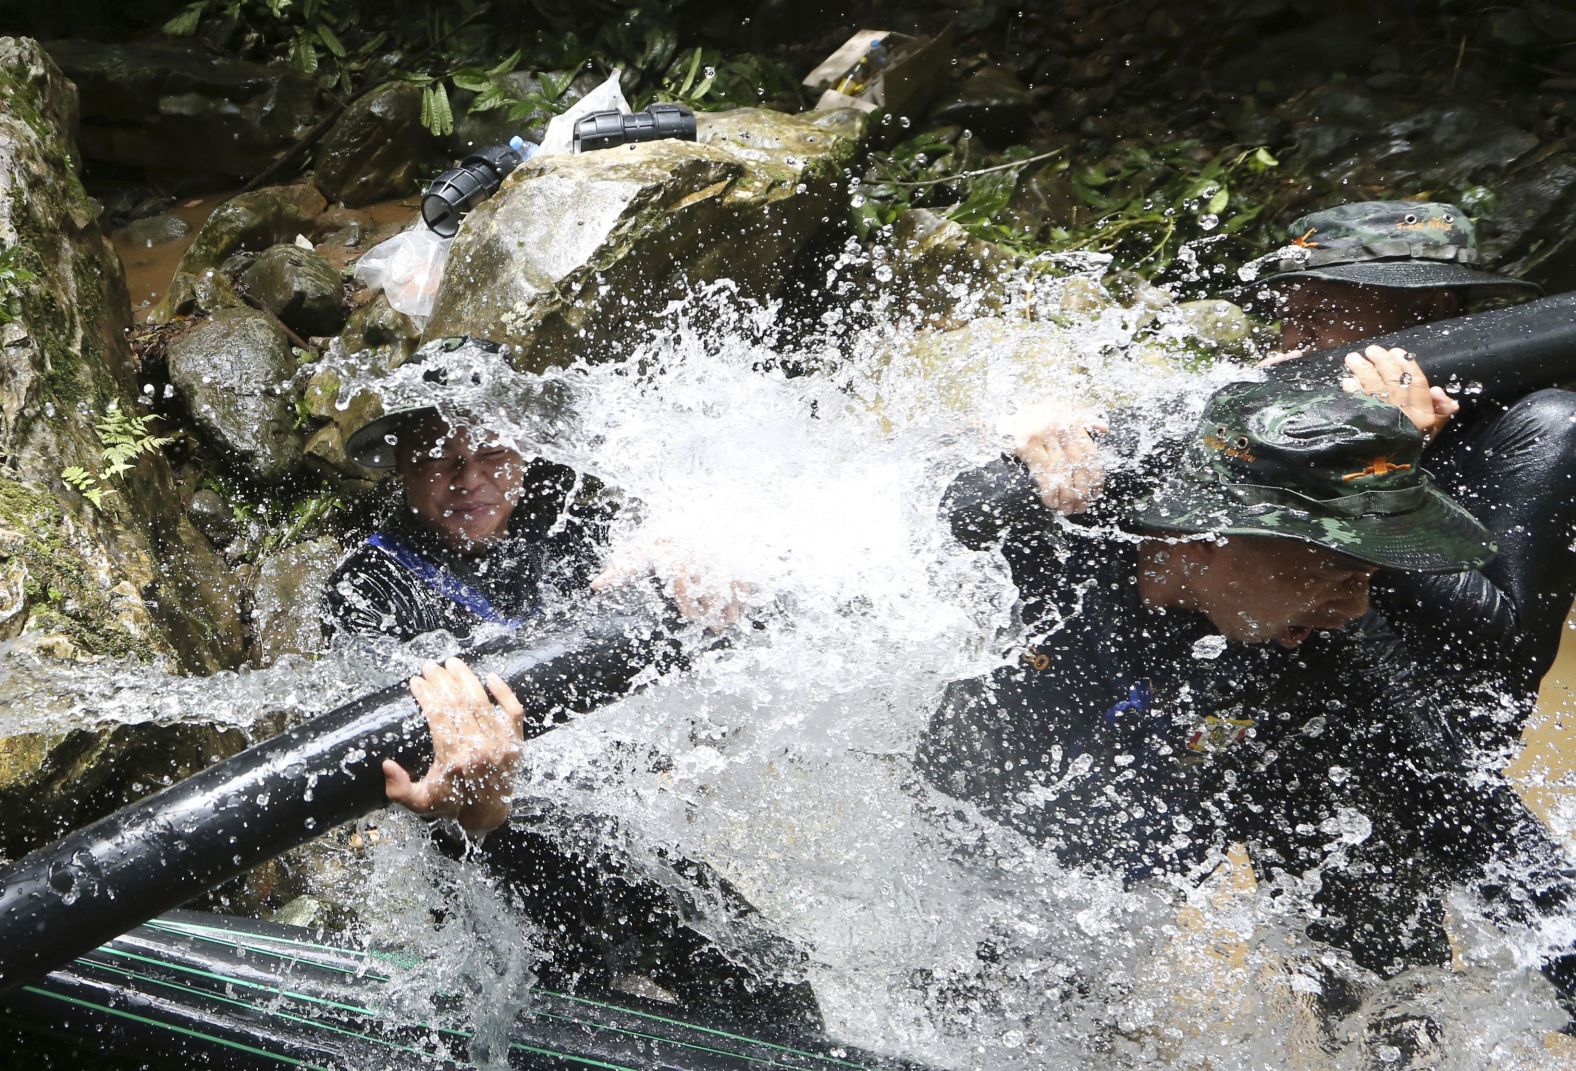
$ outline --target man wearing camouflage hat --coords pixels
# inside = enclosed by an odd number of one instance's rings
[[[1485,674],[1491,688],[1512,698],[1497,717],[1471,719],[1474,738],[1483,749],[1503,754],[1516,746],[1539,685],[1554,659],[1576,587],[1576,393],[1552,388],[1531,393],[1508,407],[1475,402],[1470,392],[1451,398],[1436,390],[1437,420],[1420,424],[1432,440],[1426,460],[1440,483],[1488,528],[1501,548],[1495,560],[1482,569],[1443,579],[1390,574],[1377,581],[1374,596],[1416,652],[1435,652],[1456,666],[1468,664]],[[1534,284],[1482,269],[1474,224],[1452,204],[1383,201],[1343,205],[1302,217],[1290,225],[1287,244],[1243,269],[1255,280],[1249,292],[1281,319],[1283,347],[1294,353],[1351,345],[1412,326],[1457,316],[1482,299],[1521,299],[1540,293]],[[1375,360],[1420,362],[1426,370],[1429,355],[1369,351],[1347,357],[1348,387],[1383,392]],[[1445,425],[1464,401],[1468,410]]]
[[[917,764],[933,784],[1049,847],[1067,864],[1116,871],[1127,880],[1193,878],[1214,868],[1231,842],[1246,842],[1261,878],[1316,876],[1311,934],[1354,953],[1363,967],[1392,972],[1415,950],[1409,920],[1454,883],[1479,885],[1499,922],[1516,926],[1571,899],[1562,854],[1508,786],[1477,784],[1450,720],[1466,700],[1413,673],[1398,636],[1369,605],[1369,582],[1378,570],[1447,577],[1483,567],[1495,551],[1490,533],[1431,481],[1421,464],[1426,438],[1411,413],[1432,401],[1430,386],[1381,360],[1397,404],[1339,388],[1237,383],[1216,392],[1176,460],[1127,487],[1121,475],[1062,518],[1042,504],[1002,514],[992,491],[967,476],[953,486],[948,503],[958,538],[978,550],[1000,545],[1018,588],[1028,644],[1013,664],[951,687],[922,741]],[[1483,875],[1496,862],[1526,877],[1527,890],[1488,888]],[[1329,833],[1353,812],[1365,815],[1373,831],[1353,843]]]

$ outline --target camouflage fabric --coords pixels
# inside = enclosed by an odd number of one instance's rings
[[[435,405],[413,405],[392,409],[369,421],[349,437],[346,444],[346,457],[363,467],[374,470],[391,470],[395,464],[394,440],[399,429],[408,423],[438,411]],[[427,343],[414,352],[405,364],[431,364],[431,369],[423,374],[423,380],[441,386],[448,386],[448,374],[443,361],[444,356],[464,350],[474,350],[491,354],[499,354],[505,351],[502,345],[491,340],[462,336],[450,336]]]
[[[1271,285],[1297,278],[1323,278],[1342,282],[1406,289],[1466,287],[1482,292],[1492,290],[1508,296],[1532,296],[1540,291],[1535,284],[1482,270],[1475,225],[1459,208],[1451,204],[1401,201],[1375,201],[1346,204],[1304,216],[1291,223],[1287,244],[1242,268],[1239,274],[1245,281]]]
[[[1178,470],[1155,494],[1135,506],[1134,519],[1143,527],[1165,531],[1276,536],[1318,545],[1375,565],[1417,572],[1453,572],[1482,566],[1496,551],[1487,531],[1467,512],[1435,487],[1421,465],[1424,437],[1398,406],[1331,387],[1301,387],[1280,383],[1236,383],[1219,390],[1209,401],[1199,427],[1186,445]]]

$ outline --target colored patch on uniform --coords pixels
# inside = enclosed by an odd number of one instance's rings
[[[1229,718],[1210,715],[1205,717],[1202,725],[1189,735],[1186,746],[1195,753],[1205,753],[1224,750],[1242,743],[1256,726],[1256,720],[1247,718]]]
[[[1147,678],[1130,684],[1127,698],[1119,701],[1106,711],[1104,715],[1105,724],[1114,729],[1123,715],[1146,714],[1151,710],[1153,700],[1153,689],[1151,683]]]

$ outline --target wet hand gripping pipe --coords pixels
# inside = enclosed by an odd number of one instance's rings
[[[1505,308],[1449,319],[1396,332],[1362,344],[1317,351],[1267,369],[1268,376],[1300,384],[1334,384],[1341,375],[1346,354],[1375,344],[1414,352],[1431,382],[1451,389],[1470,388],[1464,403],[1509,402],[1540,388],[1576,382],[1576,293],[1565,293]],[[960,478],[947,497],[954,530],[977,546],[995,542],[1007,527],[1027,522],[1042,509],[1036,485],[1026,466],[1016,458],[1005,456]]]
[[[0,997],[155,916],[334,827],[387,805],[380,762],[390,757],[410,769],[425,769],[432,759],[431,734],[403,681],[317,717],[65,837],[0,871]],[[628,693],[639,673],[674,667],[682,656],[667,605],[650,592],[635,585],[588,600],[565,614],[464,652],[479,674],[495,672],[509,683],[524,706],[527,738]]]

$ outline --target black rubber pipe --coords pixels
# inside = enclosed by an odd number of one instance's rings
[[[381,760],[392,758],[414,772],[431,764],[431,737],[406,684],[399,683],[328,712],[29,854],[0,873],[0,996],[338,824],[386,806]],[[572,714],[596,708],[628,692],[637,673],[671,667],[681,654],[666,621],[667,607],[647,592],[628,589],[586,602],[576,613],[473,648],[464,656],[479,674],[496,673],[509,683],[526,708],[526,736],[543,733]]]
[[[1412,351],[1431,382],[1441,386],[1481,384],[1467,399],[1513,400],[1541,387],[1576,382],[1576,293],[1565,293],[1518,305],[1417,326],[1356,345],[1325,349],[1270,368],[1268,375],[1290,381],[1335,383],[1346,354],[1373,344]]]
[[[1344,355],[1372,344],[1401,348],[1416,354],[1420,365],[1433,383],[1451,388],[1471,387],[1463,402],[1509,402],[1540,388],[1576,382],[1576,293],[1565,293],[1514,306],[1417,326],[1363,343],[1318,351],[1267,369],[1268,376],[1294,383],[1336,385],[1343,370]],[[968,545],[980,547],[995,542],[1007,526],[1027,521],[1042,509],[1035,481],[1024,464],[1015,457],[1005,456],[962,476],[950,487],[944,504],[955,534]]]

